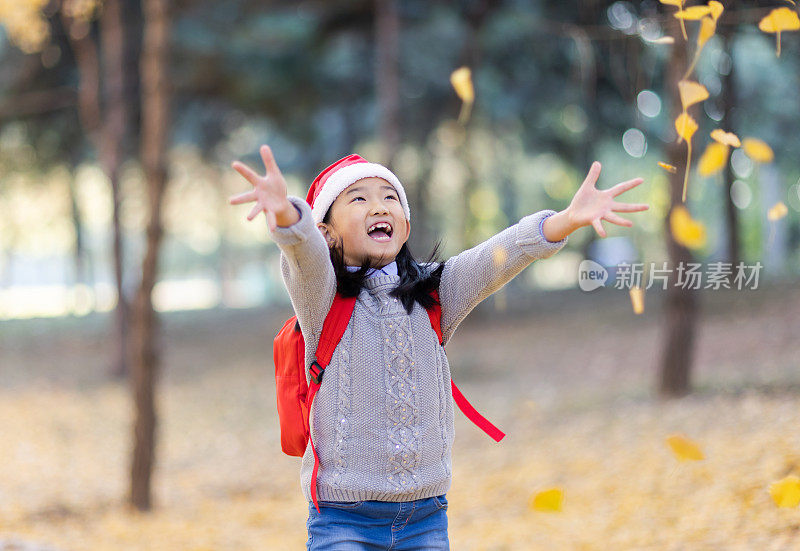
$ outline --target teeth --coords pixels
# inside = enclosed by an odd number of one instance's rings
[[[373,230],[380,229],[384,230],[388,233],[389,231],[390,233],[392,229],[389,224],[384,222],[374,224],[368,229],[368,233],[372,232]]]

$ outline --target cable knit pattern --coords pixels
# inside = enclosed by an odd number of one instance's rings
[[[388,470],[388,482],[398,490],[412,490],[416,485],[417,476],[416,471],[420,463],[418,435],[418,411],[414,355],[412,349],[411,323],[406,317],[394,320],[390,319],[382,321],[382,332],[390,353],[385,372],[385,382],[388,395],[386,423],[389,461]]]
[[[454,409],[449,362],[424,309],[416,304],[410,314],[389,294],[399,281],[397,274],[371,276],[360,291],[348,328],[334,352],[310,414],[310,429],[320,460],[317,482],[318,499],[332,501],[409,501],[445,494],[451,485],[451,454],[454,435]],[[482,300],[489,296],[536,259],[550,257],[568,241],[548,242],[542,234],[541,221],[556,211],[544,210],[530,215],[481,244],[446,260],[440,286],[443,338],[446,343],[467,314]],[[272,235],[281,250],[281,271],[305,338],[306,368],[313,361],[321,329],[335,293],[336,282],[325,241],[312,220],[310,209],[302,198],[290,197],[301,219],[290,227],[276,229]],[[315,459],[309,445],[302,460],[300,480],[304,496],[311,501],[310,482]],[[480,396],[474,396],[474,404],[480,409]]]
[[[351,384],[351,376],[349,366],[349,354],[347,350],[342,350],[337,367],[338,375],[338,404],[337,421],[335,425],[336,432],[335,441],[334,472],[332,477],[331,484],[334,488],[341,489],[341,480],[348,466],[345,453],[348,442],[348,438],[350,430],[350,419],[352,415]]]

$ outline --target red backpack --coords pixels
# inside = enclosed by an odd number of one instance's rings
[[[274,339],[273,349],[276,383],[277,405],[280,424],[281,446],[284,453],[293,456],[303,456],[310,440],[315,460],[311,481],[311,494],[315,506],[319,512],[316,493],[316,480],[319,464],[319,460],[310,436],[309,415],[314,397],[320,386],[326,368],[350,320],[357,297],[344,297],[337,293],[324,322],[314,361],[309,369],[311,384],[307,384],[305,373],[305,344],[296,315],[287,320]],[[461,410],[468,418],[497,442],[506,435],[474,409],[451,380],[453,398]],[[441,307],[438,303],[438,291],[431,294],[436,299],[436,305],[427,310],[433,328],[443,346],[441,328]]]

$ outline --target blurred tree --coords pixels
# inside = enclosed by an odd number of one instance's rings
[[[694,359],[694,345],[699,309],[697,292],[684,282],[676,282],[676,277],[680,276],[679,265],[686,269],[693,260],[691,250],[676,241],[670,227],[670,216],[673,209],[682,205],[683,170],[679,170],[674,174],[669,175],[670,208],[664,219],[664,232],[671,269],[664,305],[665,336],[661,354],[658,393],[664,397],[679,397],[690,392],[690,375]],[[675,44],[671,49],[671,53],[667,67],[666,84],[671,96],[670,120],[675,120],[681,112],[681,102],[678,91],[678,83],[682,78],[688,64],[687,51],[678,20],[673,18],[667,25],[667,33],[674,38]],[[674,139],[666,147],[666,162],[677,167],[686,166],[686,144],[679,144]]]
[[[738,211],[733,202],[731,191],[734,179],[732,163],[726,162],[723,174],[723,184],[726,191],[724,195],[727,233],[727,261],[736,266],[741,259],[740,232]],[[738,102],[735,64],[730,62],[731,58],[728,54],[727,72],[723,73],[721,80],[721,104],[722,118],[720,122],[720,127],[729,132],[740,134],[739,126],[734,118],[734,113]],[[738,24],[729,23],[720,25],[720,34],[723,40],[723,50],[729,53],[733,51]],[[727,10],[734,6],[736,1],[723,2]]]
[[[146,249],[141,268],[141,279],[133,303],[130,345],[130,353],[136,414],[134,430],[134,447],[131,468],[130,501],[138,510],[149,510],[151,506],[151,477],[154,463],[156,418],[154,396],[160,359],[157,343],[159,335],[158,319],[153,308],[152,293],[158,275],[158,259],[163,233],[161,216],[164,191],[168,177],[167,159],[170,131],[170,116],[169,101],[171,93],[168,77],[169,41],[171,21],[170,4],[169,0],[143,0],[144,21],[141,65],[142,99],[142,123],[141,152],[148,194],[148,215]]]
[[[104,0],[100,13],[99,30],[99,41],[95,40],[90,26],[96,7],[65,0],[60,13],[71,45],[79,75],[79,113],[85,131],[97,151],[100,164],[110,183],[113,204],[112,211],[112,230],[113,270],[118,302],[115,309],[117,356],[111,372],[117,378],[123,378],[128,372],[125,346],[128,329],[129,303],[123,282],[123,244],[120,223],[120,171],[130,116],[125,90],[127,82],[134,80],[126,72],[125,47],[127,28],[122,21],[122,0]],[[77,249],[81,245],[78,238]]]
[[[400,113],[399,42],[400,24],[396,0],[375,0],[375,31],[374,38],[376,46],[375,72],[378,109],[380,114],[378,131],[381,143],[381,158],[376,160],[394,170],[393,164],[400,142],[400,134],[399,117]]]

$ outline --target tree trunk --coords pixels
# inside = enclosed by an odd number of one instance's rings
[[[123,87],[122,81],[122,26],[119,11],[118,0],[109,0],[104,7],[101,25],[101,38],[104,52],[105,84],[109,86],[106,104],[108,111],[105,118],[101,107],[101,90],[100,65],[97,46],[86,27],[87,23],[71,19],[62,9],[60,13],[74,55],[79,74],[78,109],[80,119],[85,132],[96,151],[102,167],[111,184],[113,205],[112,216],[112,242],[115,283],[118,297],[115,315],[116,352],[111,374],[118,378],[126,373],[126,346],[129,309],[124,290],[122,275],[124,271],[121,231],[119,220],[119,145],[124,135],[124,99],[121,95]]]
[[[111,374],[118,379],[127,376],[126,345],[130,308],[125,292],[124,281],[122,232],[120,224],[120,171],[124,141],[126,134],[126,124],[129,118],[125,92],[125,29],[122,20],[120,0],[104,0],[101,24],[101,40],[104,63],[103,77],[105,94],[104,101],[104,111],[105,115],[102,128],[103,139],[99,145],[100,162],[111,183],[113,206],[112,213],[114,273],[118,296],[116,312],[117,348],[117,357]]]
[[[161,209],[167,175],[167,154],[169,123],[169,91],[167,82],[169,26],[168,0],[145,0],[143,4],[144,20],[144,36],[141,65],[142,101],[142,158],[148,194],[150,216],[147,228],[147,244],[141,271],[141,280],[134,299],[130,342],[132,379],[136,413],[134,432],[134,447],[131,470],[131,488],[130,499],[133,506],[140,510],[149,510],[151,506],[151,477],[154,463],[156,436],[155,392],[158,370],[159,357],[156,340],[158,319],[152,305],[152,293],[157,275],[157,262],[162,238]]]
[[[741,255],[741,248],[738,227],[738,211],[734,204],[730,193],[734,178],[730,159],[725,165],[723,175],[724,179],[723,187],[726,191],[724,195],[727,231],[727,260],[734,268],[739,262]],[[734,108],[737,102],[737,92],[734,72],[735,68],[732,60],[730,70],[727,75],[722,75],[722,91],[721,96],[723,116],[720,127],[727,131],[736,133],[738,127],[733,119]],[[721,33],[724,42],[723,51],[732,53],[735,34],[735,27],[731,25],[722,26]]]
[[[683,175],[685,166],[687,145],[685,141],[680,144],[674,141],[666,146],[667,163],[680,168],[669,177],[670,197],[670,210],[665,219],[665,230],[666,244],[672,270],[670,274],[665,300],[665,341],[661,356],[659,395],[664,398],[678,397],[687,394],[690,390],[690,376],[693,359],[695,330],[698,313],[697,292],[685,286],[675,284],[679,265],[687,266],[692,260],[692,255],[688,249],[676,242],[670,230],[669,220],[672,209],[682,204]],[[678,22],[674,21],[670,26],[671,36],[676,37],[668,67],[668,88],[672,93],[671,121],[675,120],[681,111],[681,104],[678,92],[678,83],[687,67],[687,45],[682,36]]]
[[[375,41],[377,53],[375,74],[376,78],[377,98],[380,116],[380,126],[379,131],[382,153],[381,162],[392,169],[393,161],[400,143],[399,112],[400,112],[399,77],[399,20],[396,0],[375,0]]]

